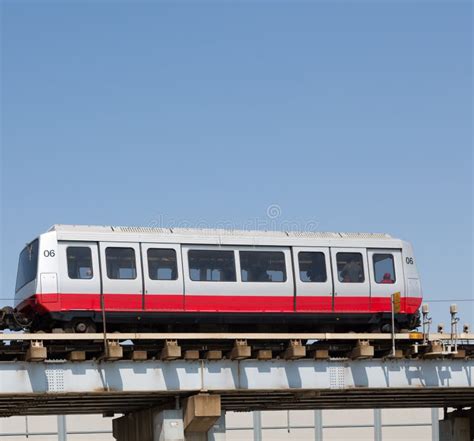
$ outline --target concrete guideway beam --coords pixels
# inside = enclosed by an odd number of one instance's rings
[[[99,361],[72,362],[66,361],[49,361],[36,363],[20,362],[0,362],[0,394],[19,395],[23,394],[61,392],[71,393],[104,392],[159,392],[163,393],[212,391],[293,390],[297,389],[338,390],[352,390],[356,388],[377,389],[395,389],[400,388],[420,390],[430,388],[474,388],[474,359],[435,359],[431,360],[409,359],[316,360],[310,359],[288,360],[235,360],[222,359],[218,360],[182,360],[166,361],[154,360],[138,361],[122,360],[113,362]]]
[[[103,360],[89,361],[0,362],[0,416],[39,415],[51,413],[128,413],[148,407],[165,406],[172,409],[177,395],[182,399],[203,392],[220,395],[222,408],[226,410],[246,411],[261,408],[278,409],[405,407],[462,407],[471,405],[474,401],[474,359],[356,359],[320,359],[274,360],[257,359],[236,360],[223,359],[213,360],[175,360],[171,361],[153,360],[140,361],[122,360],[111,362]]]

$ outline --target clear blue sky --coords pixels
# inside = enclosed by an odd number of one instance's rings
[[[281,215],[269,223],[280,226],[290,222],[327,231],[385,231],[413,242],[426,299],[473,299],[472,28],[473,19],[470,1],[371,2],[251,2],[52,2],[2,1],[2,46],[2,254],[1,297],[12,296],[18,255],[25,242],[57,223],[133,225],[165,224],[234,225],[268,225],[267,207],[273,203],[281,207]],[[460,303],[463,321],[474,321],[473,302]],[[432,304],[436,320],[448,321],[447,304]]]

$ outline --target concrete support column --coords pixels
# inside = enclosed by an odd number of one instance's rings
[[[226,429],[225,416],[225,412],[221,412],[221,415],[208,432],[207,435],[207,441],[226,441]]]
[[[444,419],[439,422],[439,441],[472,441],[474,434],[474,409],[466,410],[455,411],[444,415]]]
[[[152,409],[146,409],[148,410],[138,411],[113,420],[113,435],[117,441],[184,441],[183,414],[182,410],[166,410],[160,411]]]
[[[209,441],[225,441],[225,420],[222,413],[220,403],[220,395],[199,394],[185,399],[183,409],[171,410],[165,410],[149,409],[135,412],[113,420],[113,435],[119,441]]]
[[[183,411],[181,410],[164,410],[154,415],[153,436],[153,441],[185,441],[183,418]]]

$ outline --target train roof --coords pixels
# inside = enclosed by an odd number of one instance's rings
[[[329,244],[352,243],[348,246],[357,246],[363,243],[370,247],[375,244],[385,246],[401,246],[401,241],[385,233],[333,232],[305,231],[283,231],[223,229],[203,228],[180,228],[116,226],[68,225],[58,224],[52,226],[49,231],[53,231],[57,233],[58,240],[89,240],[136,241],[194,243],[256,245],[310,245],[313,240],[315,245],[320,245],[323,241]]]

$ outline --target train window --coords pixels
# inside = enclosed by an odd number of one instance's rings
[[[176,280],[178,275],[177,270],[177,264],[176,251],[173,249],[150,249],[147,250],[148,268],[149,278],[153,280]]]
[[[69,278],[74,279],[91,279],[93,276],[92,262],[92,258],[91,249],[88,247],[68,247],[66,252],[67,256],[67,260],[68,274]]]
[[[225,250],[189,250],[188,255],[190,275],[191,280],[196,281],[209,281],[232,282],[236,282],[236,276],[234,252]]]
[[[264,251],[240,251],[241,275],[243,282],[286,282],[286,270],[284,252]]]
[[[301,282],[326,282],[327,280],[326,262],[324,253],[320,252],[299,252],[298,254],[300,277]]]
[[[393,254],[373,254],[373,265],[375,277],[375,282],[382,284],[394,284],[396,280],[395,276],[394,259]]]
[[[109,279],[135,279],[137,274],[136,269],[135,252],[133,248],[108,247],[105,251],[106,259],[107,275]]]
[[[361,253],[351,253],[341,252],[336,255],[337,264],[338,276],[339,281],[345,283],[363,283],[365,279],[364,277],[363,260]]]
[[[25,247],[20,254],[17,273],[16,286],[15,290],[17,291],[30,282],[36,278],[37,267],[38,259],[38,252],[39,244],[37,239],[30,244]]]

